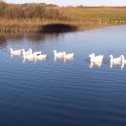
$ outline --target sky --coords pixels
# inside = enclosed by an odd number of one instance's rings
[[[5,0],[5,2],[10,3],[26,3],[33,2],[31,3],[36,2],[47,3],[56,4],[62,6],[74,5],[74,6],[78,5],[93,6],[109,6],[107,5],[112,6],[126,6],[126,0]]]

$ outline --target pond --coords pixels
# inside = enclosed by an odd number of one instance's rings
[[[122,55],[126,56],[126,25],[121,25],[115,26],[86,31],[64,33],[48,34],[39,35],[41,34],[10,35],[8,34],[0,35],[0,125],[3,126],[47,126],[105,126],[126,126],[126,120],[126,66],[121,64],[113,65],[109,63],[109,55],[111,54],[115,57]],[[31,48],[35,51],[41,51],[47,54],[47,59],[40,61],[31,61],[25,60],[25,62],[21,56],[11,56],[9,52],[9,48],[18,49],[27,49]],[[53,50],[61,51],[65,51],[68,53],[74,52],[75,58],[71,60],[55,59],[54,61]],[[92,64],[89,62],[88,55],[92,53],[100,54],[104,55],[104,62],[101,64]]]

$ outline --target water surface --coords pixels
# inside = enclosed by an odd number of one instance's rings
[[[3,126],[46,126],[93,126],[125,126],[126,122],[126,70],[125,66],[115,65],[110,69],[109,59],[108,55],[113,54],[115,57],[124,54],[126,57],[126,25],[116,26],[81,32],[66,33],[56,34],[46,34],[42,35],[38,34],[20,35],[0,35],[0,125]],[[31,48],[36,51],[42,50],[42,52],[48,54],[47,60],[43,61],[39,61],[35,62],[29,61],[22,62],[22,58],[20,56],[16,56],[10,57],[9,50],[10,46],[15,49],[20,49],[22,48],[27,49]],[[71,61],[67,61],[65,62],[61,59],[54,61],[53,56],[53,49],[60,51],[75,52],[75,59]],[[88,55],[92,52],[105,55],[104,63],[100,65],[96,64],[91,65],[88,60]]]

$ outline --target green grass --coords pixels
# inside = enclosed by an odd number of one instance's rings
[[[124,23],[126,23],[126,9],[125,7],[119,8],[120,7],[114,8],[116,7],[102,7],[90,8],[92,7],[88,8],[82,8],[68,7],[70,8],[66,8],[65,11],[66,11],[68,16],[72,18],[73,20],[77,20],[83,22],[94,22],[104,24],[104,23],[109,24]]]

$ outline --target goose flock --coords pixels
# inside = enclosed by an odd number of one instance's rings
[[[47,59],[47,54],[42,53],[41,51],[36,51],[38,52],[33,51],[31,48],[27,50],[22,49],[16,50],[15,50],[11,48],[10,49],[10,53],[12,56],[15,55],[19,55],[23,57],[23,61],[27,60],[30,61],[45,60]],[[90,55],[89,53],[89,62],[90,60],[89,68],[92,68],[94,66],[100,67],[103,63],[104,59],[104,55],[95,55],[95,53],[91,53]],[[70,60],[74,59],[75,55],[74,53],[66,53],[66,51],[58,52],[55,50],[53,50],[54,61],[56,61],[58,59],[63,59],[65,63],[67,61],[65,60]],[[124,55],[122,55],[118,57],[114,58],[113,55],[109,55],[110,67],[111,69],[113,66],[114,65],[121,65],[121,68],[123,68],[126,63],[126,59],[125,59]]]
[[[45,60],[47,59],[47,54],[44,54],[40,51],[34,52],[31,48],[26,51],[23,49],[15,50],[11,48],[10,47],[10,52],[11,56],[17,55],[18,56],[22,56],[23,57],[23,61],[27,60],[30,61]],[[55,51],[57,50],[53,50],[54,58],[54,60],[62,58],[65,60],[63,61],[70,60],[74,59],[74,53],[66,53],[66,51],[60,52]]]
[[[104,55],[97,55],[96,57],[95,53],[93,53],[89,55],[90,61],[89,68],[93,68],[91,67],[96,66],[101,67],[101,66],[103,63],[104,59]],[[120,55],[119,57],[114,58],[113,55],[109,55],[110,61],[110,68],[112,68],[114,64],[115,65],[120,65],[122,69],[123,69],[126,63],[126,59],[125,59],[124,55]]]
[[[109,55],[110,59],[110,63],[116,64],[121,63],[125,63],[126,65],[126,61],[124,55],[118,56],[120,57],[113,58],[113,55]],[[104,58],[104,55],[97,55],[96,57],[95,53],[93,53],[89,55],[90,61],[91,62],[97,62],[95,63],[99,62],[103,62]]]

